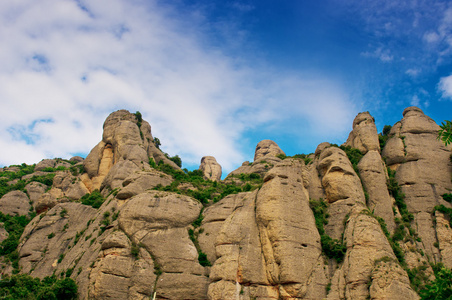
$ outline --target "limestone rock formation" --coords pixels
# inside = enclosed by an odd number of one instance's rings
[[[405,200],[409,213],[414,214],[414,225],[422,242],[422,250],[437,263],[443,259],[449,260],[449,254],[442,258],[434,244],[438,242],[432,212],[435,206],[442,205],[451,208],[451,204],[444,201],[440,195],[452,191],[451,175],[452,171],[452,164],[450,160],[451,146],[447,147],[436,139],[439,127],[432,119],[427,116],[418,107],[409,107],[404,110],[402,120],[392,127],[389,135],[390,137],[382,153],[389,167],[396,172],[396,178],[405,196]]]
[[[250,163],[246,162],[242,164],[242,166],[228,174],[228,177],[236,175],[254,173],[262,175],[272,168],[276,164],[282,160],[276,156],[280,154],[286,155],[275,142],[270,140],[264,140],[259,142],[255,149],[254,162]]]
[[[211,180],[215,181],[219,181],[221,180],[222,170],[221,166],[216,160],[213,156],[205,156],[201,159],[201,163],[199,168],[203,173],[205,178]]]
[[[452,227],[450,223],[452,205],[441,196],[452,192],[451,148],[436,140],[437,125],[418,108],[411,107],[404,110],[402,120],[392,127],[386,144],[381,152],[373,117],[368,112],[357,115],[345,147],[322,142],[308,160],[287,157],[275,142],[266,139],[257,144],[253,163],[246,162],[221,181],[221,167],[213,157],[203,157],[200,168],[205,179],[197,172],[185,173],[154,145],[150,124],[141,119],[141,114],[121,110],[113,113],[105,120],[102,141],[94,147],[86,159],[75,157],[68,161],[60,159],[44,159],[34,167],[16,166],[1,168],[0,173],[5,192],[0,199],[0,212],[24,219],[34,217],[23,230],[20,240],[16,237],[18,261],[0,260],[3,274],[22,273],[41,278],[53,275],[72,278],[78,285],[79,299],[239,299],[243,300],[302,299],[419,299],[418,293],[428,281],[434,279],[434,265],[440,263],[452,268]],[[0,224],[0,241],[14,237],[6,221]],[[359,162],[350,158],[356,148],[363,154]],[[177,171],[160,166],[159,161],[169,165]]]
[[[29,199],[25,193],[21,191],[12,191],[4,195],[0,200],[0,210],[3,214],[16,215],[25,215],[29,212],[30,206]]]
[[[370,114],[369,112],[363,112],[358,114],[355,118],[353,122],[353,129],[350,133],[345,145],[350,146],[359,150],[364,154],[371,150],[380,151],[379,140],[374,118]]]
[[[141,115],[133,114],[125,110],[119,110],[109,115],[104,123],[102,141],[92,149],[90,153],[84,161],[84,166],[91,182],[87,184],[93,190],[107,187],[112,190],[116,187],[111,186],[111,179],[117,176],[124,178],[132,174],[134,171],[149,168],[149,158],[152,158],[157,164],[161,161],[175,168],[179,168],[175,163],[167,158],[154,144],[149,123],[141,119]],[[113,166],[121,162],[127,164],[112,170]],[[109,183],[102,183],[108,175],[110,179]],[[88,181],[88,178],[84,180]]]
[[[378,151],[371,150],[361,159],[358,165],[360,176],[364,187],[368,194],[368,198],[367,205],[370,210],[374,212],[377,216],[382,217],[385,221],[389,231],[393,232],[395,228],[395,225],[393,209],[393,201],[387,189],[387,178],[386,167]]]

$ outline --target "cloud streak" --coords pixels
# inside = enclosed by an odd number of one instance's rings
[[[344,134],[355,113],[345,91],[333,80],[324,77],[285,73],[275,74],[271,67],[260,64],[247,57],[231,57],[211,46],[198,16],[193,17],[170,6],[163,6],[151,1],[100,0],[94,1],[45,0],[41,1],[22,0],[0,3],[0,43],[8,46],[0,48],[0,61],[4,62],[0,74],[0,96],[3,114],[0,123],[0,146],[2,150],[0,166],[24,162],[33,163],[47,157],[69,157],[75,154],[85,154],[100,140],[103,120],[114,110],[125,108],[133,112],[139,110],[151,124],[154,136],[158,136],[167,152],[180,155],[186,164],[196,166],[203,155],[214,155],[227,172],[238,166],[253,149],[242,149],[248,144],[241,142],[245,133],[260,126],[280,129],[290,126],[287,121],[299,118],[298,126],[313,129],[309,134]]]

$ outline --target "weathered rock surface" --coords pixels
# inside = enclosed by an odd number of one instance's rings
[[[25,188],[29,197],[30,201],[34,202],[36,201],[46,192],[47,186],[41,183],[37,182],[31,182],[25,186]]]
[[[450,159],[450,152],[451,146],[446,147],[436,138],[439,127],[432,119],[427,116],[418,107],[409,107],[404,110],[402,120],[393,127],[390,132],[390,137],[382,153],[390,168],[396,171],[396,178],[405,196],[405,201],[410,213],[414,214],[415,227],[421,239],[427,255],[437,261],[441,261],[438,249],[432,245],[437,242],[434,223],[431,213],[436,205],[442,204],[451,208],[450,203],[446,203],[440,195],[452,191],[451,175],[452,167]]]
[[[348,220],[344,236],[347,246],[347,251],[343,264],[335,273],[332,280],[332,287],[331,291],[328,295],[328,299],[364,299],[368,298],[393,299],[418,299],[417,294],[410,288],[408,276],[396,263],[391,267],[387,264],[385,270],[387,273],[382,274],[379,269],[381,261],[397,261],[389,243],[376,219],[369,214],[368,210],[363,210],[362,205],[355,205]],[[374,289],[369,290],[369,285],[374,285]],[[390,283],[386,282],[388,277],[392,279]],[[372,279],[379,282],[373,282]],[[379,290],[384,290],[384,293]]]
[[[149,169],[149,156],[157,163],[161,161],[172,166],[173,168],[180,169],[177,165],[166,157],[153,143],[153,138],[151,134],[151,127],[148,122],[142,120],[138,120],[137,116],[125,110],[119,110],[109,115],[104,124],[104,128],[102,140],[99,144],[94,147],[84,161],[84,166],[87,173],[92,182],[92,189],[99,189],[107,187],[112,188],[111,182],[105,183],[103,181],[109,174],[114,165],[121,162],[126,162],[134,165],[136,169]],[[129,171],[134,167],[128,166]],[[115,175],[110,175],[110,177],[115,177]],[[124,174],[124,170],[120,170]],[[118,173],[118,170],[113,171]]]
[[[390,196],[386,184],[387,180],[386,169],[379,153],[375,150],[371,150],[361,159],[358,165],[360,176],[364,187],[368,194],[367,207],[377,215],[385,220],[387,227],[390,232],[394,232],[395,226],[393,208],[393,201]]]
[[[138,115],[123,110],[111,114],[105,122],[102,140],[85,160],[76,157],[70,160],[84,166],[86,172],[79,175],[78,168],[60,171],[51,170],[70,163],[59,159],[41,161],[35,173],[21,177],[27,182],[27,194],[18,191],[10,192],[0,199],[0,212],[27,215],[33,206],[38,214],[25,228],[18,247],[20,271],[42,278],[49,275],[68,276],[77,281],[80,299],[154,299],[195,299],[404,299],[418,299],[405,269],[409,267],[411,276],[421,269],[427,280],[435,277],[428,263],[440,263],[452,268],[452,231],[448,214],[433,209],[438,205],[452,208],[440,195],[452,192],[450,149],[436,140],[437,125],[418,108],[412,107],[404,111],[402,120],[393,126],[381,156],[374,120],[367,112],[356,117],[346,145],[359,149],[365,154],[358,164],[359,177],[344,151],[327,143],[319,144],[308,165],[300,159],[276,157],[284,152],[272,141],[266,139],[257,145],[253,164],[246,162],[221,182],[221,168],[213,158],[204,157],[200,167],[206,178],[219,182],[180,181],[151,167],[150,160],[167,163],[178,169],[154,144],[150,125]],[[404,201],[412,218],[396,206],[387,186],[388,173],[385,163],[395,174],[395,178],[405,196]],[[214,190],[212,200],[229,183],[232,194],[203,206],[197,199],[204,188]],[[80,197],[98,188],[106,199],[98,209],[80,203]],[[328,250],[328,237],[345,246],[345,255],[336,261]],[[379,217],[384,220],[390,233],[396,233],[400,251],[394,252]],[[54,174],[52,187],[29,181],[33,176],[44,176]],[[13,265],[0,261],[3,273],[11,274]],[[311,209],[316,203],[325,204],[323,218],[319,217],[319,207]],[[8,232],[0,225],[0,241],[8,237]],[[17,177],[4,177],[11,183],[19,182]],[[403,269],[398,262],[402,254],[406,264]],[[2,170],[18,172],[20,167],[9,167]],[[160,184],[169,191],[152,190]],[[248,180],[255,185],[245,187]]]
[[[359,150],[364,154],[371,150],[380,151],[380,147],[379,143],[378,134],[375,124],[375,120],[370,114],[369,112],[363,112],[358,114],[355,118],[353,122],[353,130],[351,131],[347,140],[345,143],[346,146],[350,146]]]
[[[333,216],[326,225],[325,229],[330,236],[335,239],[339,239],[344,231],[344,221],[354,205],[358,203],[365,205],[365,198],[361,183],[359,178],[355,172],[345,152],[339,148],[335,147],[327,147],[322,150],[319,155],[318,170],[321,177],[321,181],[326,195],[326,200],[330,205],[328,209],[329,214]]]
[[[216,160],[213,156],[205,156],[201,159],[201,163],[199,168],[203,173],[205,178],[209,180],[217,181],[221,181],[222,170],[221,166]]]
[[[30,210],[31,204],[30,206],[30,201],[28,197],[24,192],[20,191],[11,191],[3,196],[0,200],[0,210],[3,214],[16,215],[27,215]]]
[[[246,162],[242,164],[242,166],[228,174],[227,178],[228,177],[239,175],[242,173],[247,174],[254,173],[262,175],[268,171],[277,163],[282,160],[276,156],[279,154],[285,154],[275,142],[270,140],[264,140],[259,142],[256,148],[254,158],[254,162],[250,163]]]

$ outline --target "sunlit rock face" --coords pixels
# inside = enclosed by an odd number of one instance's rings
[[[422,270],[427,281],[435,278],[430,264],[442,263],[452,268],[452,230],[447,209],[452,207],[441,195],[452,192],[451,146],[446,147],[436,139],[438,126],[417,107],[409,107],[403,113],[403,118],[392,127],[385,145],[381,150],[374,119],[368,112],[358,114],[353,123],[353,129],[343,147],[325,143],[320,144],[314,153],[302,158],[288,157],[274,141],[264,140],[257,144],[253,163],[246,162],[221,181],[221,167],[212,156],[202,157],[199,172],[184,173],[154,145],[150,124],[141,119],[141,115],[122,110],[112,113],[105,122],[102,140],[92,150],[86,159],[78,158],[67,161],[56,159],[41,161],[32,173],[5,183],[11,185],[23,179],[25,190],[6,193],[0,199],[0,212],[24,216],[34,211],[38,214],[26,227],[19,242],[18,251],[20,272],[42,278],[53,274],[70,277],[78,283],[79,299],[368,299],[419,299],[416,289],[406,270]],[[349,155],[352,148],[360,150],[363,157],[352,165]],[[12,275],[14,266],[4,260],[2,272]],[[9,237],[8,231],[0,225],[0,241]],[[160,166],[159,161],[180,172],[176,174]],[[19,172],[19,167],[3,168],[0,172]],[[437,210],[441,204],[446,210]],[[396,189],[401,192],[394,198]]]
[[[222,170],[221,166],[216,160],[213,156],[205,156],[201,159],[201,163],[199,168],[203,173],[205,178],[209,180],[217,181],[221,181]]]

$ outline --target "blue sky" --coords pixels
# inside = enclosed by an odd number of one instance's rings
[[[161,140],[163,151],[182,156],[184,168],[197,169],[202,156],[214,155],[227,173],[253,158],[255,145],[262,139],[273,139],[289,155],[313,152],[318,144],[325,141],[342,144],[351,130],[353,118],[361,111],[368,111],[375,117],[378,130],[401,119],[404,108],[415,104],[438,123],[451,118],[452,82],[452,4],[447,1],[372,1],[344,0],[306,1],[300,0],[220,1],[184,0],[171,1],[127,0],[19,0],[0,2],[0,96],[2,108],[0,123],[0,165],[39,162],[42,158],[85,156],[101,139],[103,121],[113,111],[124,108],[132,112],[139,111],[152,127],[152,133]]]

